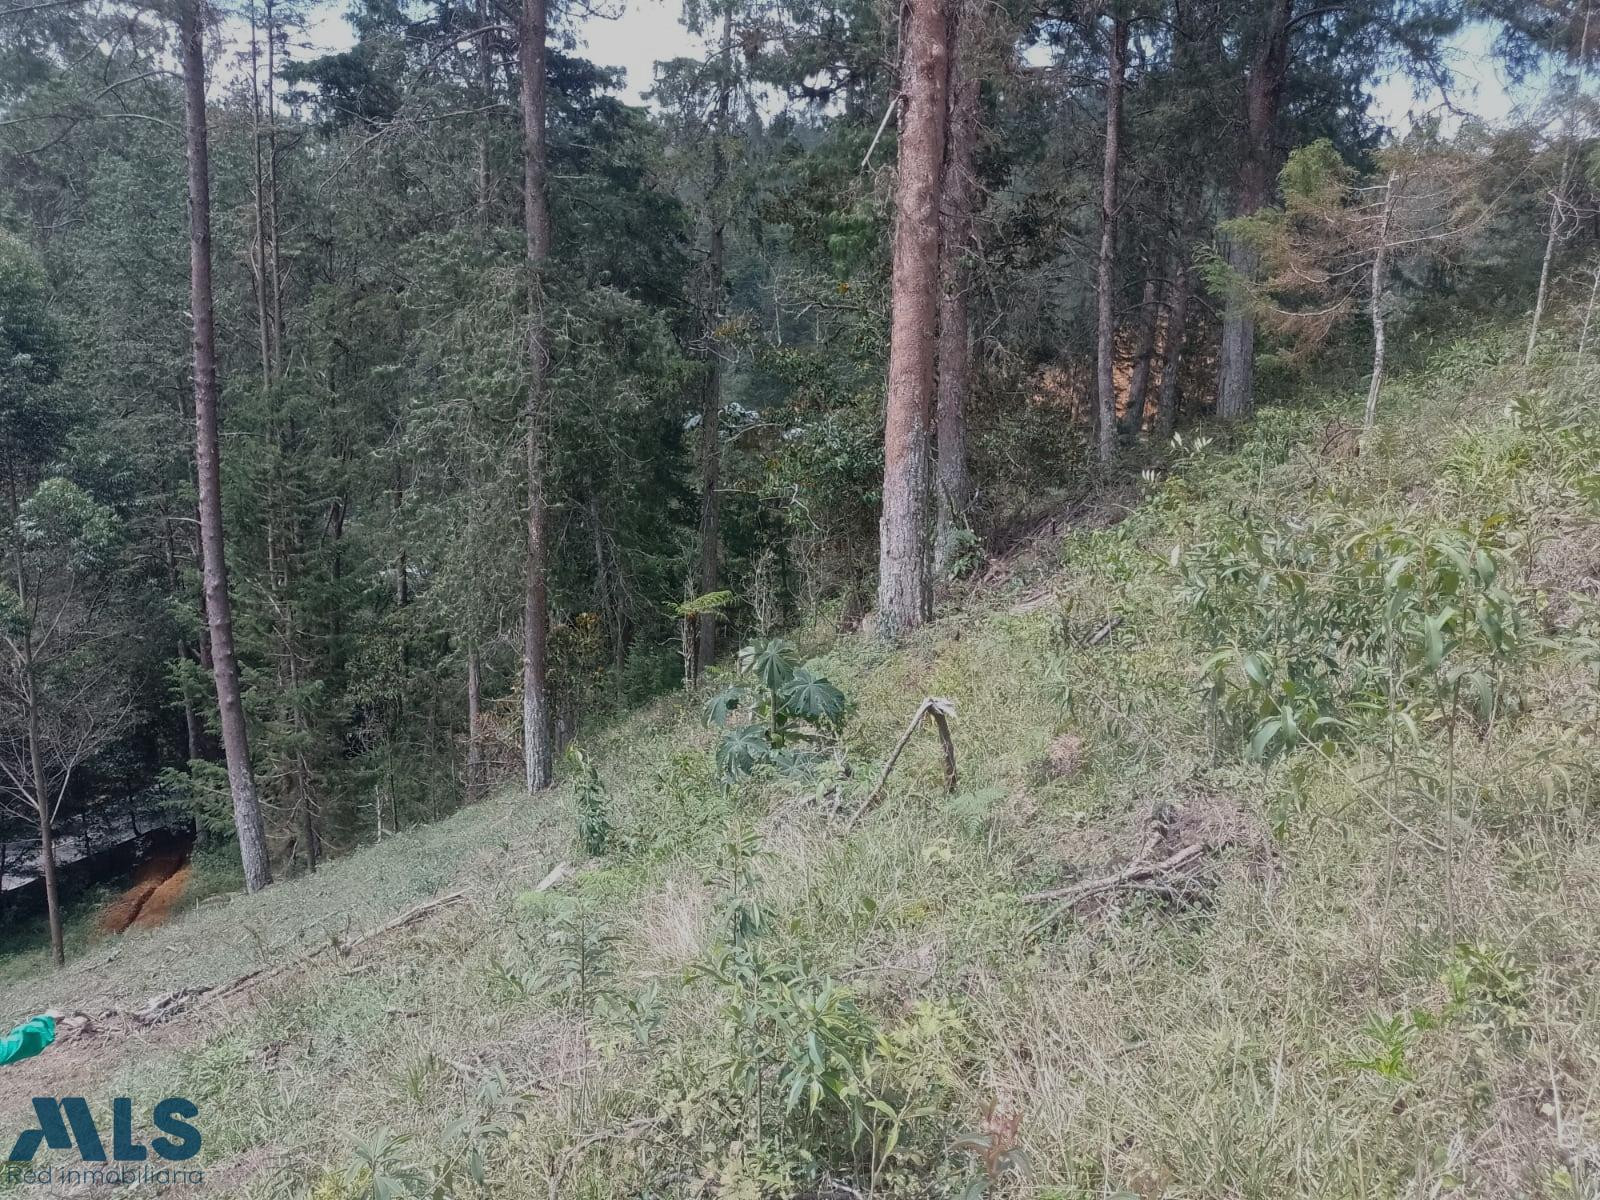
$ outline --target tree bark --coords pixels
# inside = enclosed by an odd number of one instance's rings
[[[966,524],[972,495],[968,468],[965,407],[971,379],[971,355],[968,301],[972,285],[972,238],[977,189],[974,176],[979,114],[979,80],[971,71],[962,44],[971,45],[973,31],[962,34],[958,11],[951,14],[950,26],[948,103],[949,119],[945,144],[940,254],[941,287],[936,404],[936,472],[934,570],[940,577],[948,572],[955,552],[957,534]]]
[[[724,145],[728,132],[733,87],[732,22],[732,0],[724,0],[719,57],[719,84],[712,138],[711,178],[707,196],[710,224],[702,332],[705,360],[700,436],[701,490],[699,593],[705,595],[718,590],[720,546],[720,428],[723,405],[721,360],[717,344],[717,331],[722,321],[725,262],[725,189],[727,170]],[[715,660],[717,612],[708,610],[698,616],[694,674],[698,678]]]
[[[1234,215],[1251,216],[1270,200],[1274,153],[1273,138],[1287,75],[1292,0],[1267,0],[1266,22],[1246,79],[1246,139]],[[1226,302],[1219,358],[1218,415],[1228,420],[1248,415],[1253,408],[1254,317],[1244,296],[1231,295]],[[1253,250],[1235,238],[1226,240],[1224,258],[1231,271],[1244,278],[1255,277],[1259,264]]]
[[[891,290],[892,307],[885,429],[885,465],[880,535],[877,627],[879,635],[891,639],[923,624],[931,614],[929,539],[930,437],[939,303],[939,218],[946,116],[948,33],[946,14],[941,0],[909,0],[897,182]]]
[[[527,489],[527,545],[525,571],[523,702],[525,784],[529,794],[551,786],[553,770],[546,660],[548,633],[546,559],[546,448],[548,417],[546,389],[547,354],[543,286],[543,275],[550,248],[550,230],[546,191],[546,0],[523,0],[519,44],[523,138],[524,198],[528,318],[526,349],[528,378],[524,412]]]
[[[185,99],[191,263],[191,301],[196,434],[196,457],[204,592],[224,749],[247,891],[257,891],[272,881],[262,817],[250,763],[248,738],[234,646],[224,549],[218,422],[218,396],[212,289],[209,176],[202,8],[203,0],[184,0],[179,9],[181,51]]]
[[[1096,283],[1097,307],[1096,352],[1097,366],[1097,459],[1107,464],[1115,454],[1117,436],[1116,397],[1114,380],[1115,322],[1114,314],[1116,221],[1118,200],[1117,183],[1120,154],[1120,129],[1129,23],[1119,15],[1112,19],[1109,48],[1099,246]]]

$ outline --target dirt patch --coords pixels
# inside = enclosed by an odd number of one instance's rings
[[[156,887],[134,918],[130,927],[151,928],[161,925],[175,915],[192,876],[192,868],[188,863],[184,863]]]
[[[1071,732],[1059,735],[1051,743],[1040,766],[1046,780],[1054,781],[1069,779],[1078,774],[1085,760],[1085,746],[1082,738]]]
[[[120,934],[136,923],[143,927],[162,923],[170,911],[170,906],[181,893],[182,885],[165,902],[168,906],[159,918],[148,921],[141,920],[142,915],[153,899],[174,876],[181,872],[186,884],[189,872],[185,857],[177,852],[153,857],[138,869],[132,884],[122,895],[103,909],[98,921],[99,930],[108,934]]]

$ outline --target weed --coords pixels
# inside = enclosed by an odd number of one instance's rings
[[[804,777],[820,757],[819,750],[834,740],[849,710],[845,696],[833,683],[802,666],[794,645],[778,638],[746,646],[739,654],[741,673],[754,679],[753,686],[730,684],[707,701],[707,722],[724,730],[715,755],[718,767],[726,778],[747,776],[759,766],[769,766],[782,776]],[[736,712],[748,712],[751,719],[744,724],[730,723]]]

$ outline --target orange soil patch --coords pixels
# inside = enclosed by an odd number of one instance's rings
[[[191,877],[191,867],[186,861],[154,890],[131,922],[131,927],[150,928],[163,924],[176,912]]]
[[[153,896],[170,877],[181,871],[187,876],[187,865],[180,855],[163,855],[151,859],[140,867],[130,888],[102,911],[98,924],[104,933],[121,933],[134,923]]]

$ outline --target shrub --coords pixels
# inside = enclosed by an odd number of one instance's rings
[[[716,751],[717,767],[726,778],[743,777],[765,764],[784,776],[806,776],[819,757],[819,748],[835,739],[849,708],[845,696],[833,683],[802,666],[794,644],[781,639],[773,639],[746,646],[739,654],[740,675],[754,680],[753,685],[731,684],[712,697],[707,706],[707,721],[725,730]],[[749,713],[749,721],[737,724],[733,719],[737,713]]]
[[[1202,663],[1202,674],[1224,715],[1249,733],[1249,754],[1259,758],[1305,743],[1327,746],[1395,722],[1414,738],[1424,723],[1462,706],[1485,721],[1517,708],[1510,669],[1535,649],[1525,630],[1522,601],[1511,591],[1503,516],[1491,516],[1477,525],[1419,529],[1391,520],[1368,525],[1339,512],[1297,523],[1249,517],[1224,524],[1207,540],[1173,556],[1191,631],[1214,650]]]

